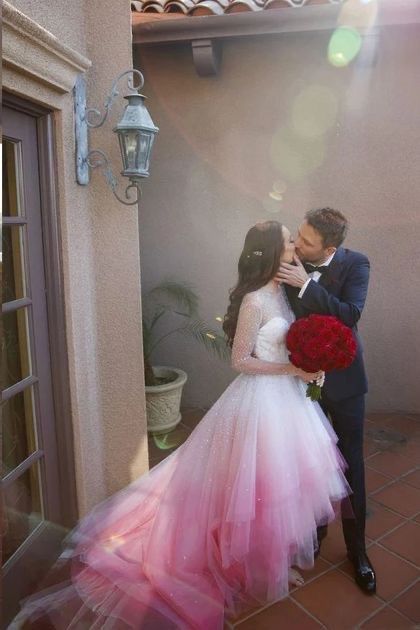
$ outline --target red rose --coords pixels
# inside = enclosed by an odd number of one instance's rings
[[[290,353],[290,361],[298,367],[308,372],[315,372],[319,370],[330,371],[336,369],[344,369],[350,365],[354,359],[357,349],[357,345],[350,328],[346,326],[335,316],[313,314],[307,317],[299,319],[292,324],[286,337],[286,345]],[[316,386],[311,385],[311,396]]]

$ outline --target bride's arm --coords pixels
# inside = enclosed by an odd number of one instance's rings
[[[297,368],[290,363],[278,363],[261,360],[252,356],[257,336],[262,320],[262,311],[257,299],[249,293],[244,298],[240,308],[235,336],[232,348],[232,367],[237,371],[248,374],[266,374],[279,375],[279,374],[300,376],[302,371]]]

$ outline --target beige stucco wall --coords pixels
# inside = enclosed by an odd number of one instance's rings
[[[201,298],[203,315],[211,322],[226,311],[228,289],[235,283],[237,262],[246,230],[257,220],[275,218],[295,230],[306,209],[326,205],[340,208],[350,219],[351,229],[346,246],[369,254],[372,266],[369,296],[360,326],[366,349],[366,360],[370,378],[369,410],[419,412],[420,392],[418,385],[420,322],[418,316],[419,274],[417,261],[420,233],[418,154],[420,143],[420,92],[419,87],[420,25],[386,27],[369,43],[377,46],[376,62],[371,63],[367,54],[349,68],[335,68],[328,63],[326,53],[331,32],[293,33],[225,42],[221,72],[216,78],[198,78],[188,44],[142,47],[138,62],[145,73],[155,121],[161,127],[155,150],[151,185],[146,188],[140,215],[140,240],[144,287],[149,287],[166,275],[174,275],[197,285]],[[182,339],[170,341],[156,353],[155,361],[185,368],[190,375],[183,403],[209,406],[234,376],[229,367],[210,357],[196,346]],[[271,203],[268,195],[278,179],[288,185],[281,203]],[[297,164],[295,150],[301,156]]]
[[[75,179],[75,148],[72,92],[61,93],[48,85],[48,60],[45,69],[46,83],[9,68],[5,71],[5,88],[54,108],[56,124],[59,202],[62,237],[62,252],[66,299],[67,333],[78,497],[81,514],[148,468],[142,358],[139,248],[137,207],[125,207],[114,198],[101,173],[93,172],[89,187],[78,186]],[[88,104],[101,109],[114,77],[132,65],[130,14],[129,5],[106,0],[99,5],[76,0],[72,2],[15,2],[16,6],[68,46],[89,59],[93,66],[86,72]],[[118,143],[112,131],[113,124],[121,114],[123,105],[119,100],[110,119],[103,127],[91,133],[91,148],[101,148],[109,154],[116,174],[121,170]]]

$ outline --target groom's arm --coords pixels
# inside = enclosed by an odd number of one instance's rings
[[[319,314],[324,314],[336,316],[345,324],[350,327],[354,327],[360,318],[366,300],[369,280],[370,264],[368,258],[360,254],[352,265],[348,272],[339,297],[332,295],[326,288],[311,279],[300,298],[303,306],[310,310]]]

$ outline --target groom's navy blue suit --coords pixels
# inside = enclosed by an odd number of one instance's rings
[[[334,315],[352,329],[357,343],[357,353],[354,361],[348,369],[329,372],[326,376],[321,403],[324,412],[330,416],[339,440],[338,445],[348,465],[348,470],[346,475],[353,492],[351,497],[355,520],[343,518],[343,530],[347,547],[352,554],[365,549],[366,494],[365,489],[363,453],[364,396],[367,391],[367,381],[363,359],[363,349],[357,330],[357,323],[360,318],[365,302],[368,288],[370,264],[368,258],[362,254],[340,247],[336,252],[326,271],[322,275],[317,283],[312,279],[307,286],[301,298],[298,297],[300,290],[286,285],[287,294],[293,310],[297,318],[304,317],[312,313]],[[319,532],[321,539],[326,532]]]

